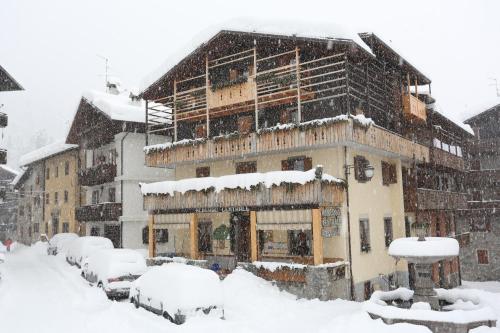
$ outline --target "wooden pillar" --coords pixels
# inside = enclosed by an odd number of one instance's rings
[[[210,127],[209,110],[208,99],[209,79],[209,65],[208,56],[206,56],[206,79],[205,77],[206,85],[206,96],[205,94],[206,104],[206,133],[208,139],[210,136]]]
[[[192,213],[190,223],[189,229],[190,239],[190,258],[193,259],[198,259],[198,217],[196,213]]]
[[[301,91],[300,70],[300,59],[299,48],[297,47],[295,48],[296,66],[296,72],[297,92],[297,121],[299,124],[302,120],[301,115]]]
[[[418,81],[416,77],[414,81],[415,87],[415,92],[417,99],[418,97]]]
[[[257,60],[256,45],[253,50],[253,54],[254,72],[254,93],[255,121],[255,131],[257,131],[259,127],[258,122],[259,124],[258,105],[258,101],[257,82]]]
[[[312,225],[313,247],[313,257],[314,265],[318,265],[323,264],[323,241],[321,231],[321,210],[317,208],[318,209],[312,209]]]
[[[177,131],[178,133],[177,126],[177,109],[176,102],[177,84],[175,79],[174,81],[174,86],[173,105],[173,113],[174,123],[174,142],[177,141]]]
[[[148,249],[149,257],[151,258],[156,256],[156,248],[155,246],[156,242],[154,228],[154,215],[149,214],[148,227]]]
[[[250,255],[251,262],[257,261],[258,259],[258,252],[257,231],[256,226],[257,220],[256,211],[250,211],[250,228],[251,254],[250,252],[251,256]]]

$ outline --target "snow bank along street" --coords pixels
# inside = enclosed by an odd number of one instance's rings
[[[269,283],[245,271],[236,270],[224,280],[223,287],[226,321],[210,317],[199,317],[188,320],[186,324],[178,326],[161,317],[141,309],[137,310],[128,301],[118,302],[108,300],[102,290],[91,287],[80,276],[79,270],[67,264],[62,256],[47,256],[44,247],[36,245],[32,247],[22,247],[6,255],[6,262],[1,266],[3,279],[0,283],[0,321],[3,332],[121,332],[308,332],[429,332],[426,328],[406,324],[386,325],[379,320],[374,322],[362,309],[362,303],[339,300],[324,302],[316,300],[298,300],[290,294],[281,292]],[[494,309],[500,319],[500,283],[474,283],[466,286],[484,290],[470,290]],[[481,332],[495,332],[495,329],[480,329]]]

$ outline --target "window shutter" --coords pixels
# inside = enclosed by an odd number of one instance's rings
[[[312,169],[312,158],[308,157],[307,157],[305,158],[304,159],[304,171],[307,171]]]
[[[281,167],[282,171],[285,171],[290,170],[289,165],[289,161],[287,160],[282,160],[281,163]]]
[[[361,156],[355,156],[354,159],[354,169],[355,179],[359,181],[360,182],[366,182],[367,180],[364,171],[365,167],[368,165],[368,161],[365,157]]]

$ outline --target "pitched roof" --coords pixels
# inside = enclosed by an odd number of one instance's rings
[[[52,156],[57,155],[70,150],[78,148],[78,145],[74,144],[68,144],[61,142],[57,142],[45,146],[21,156],[19,162],[20,166],[26,166],[31,164],[48,158]]]
[[[467,124],[469,124],[491,113],[498,112],[500,113],[500,101],[496,101],[494,105],[493,105],[490,103],[491,106],[482,108],[483,111],[471,117],[464,121]]]
[[[11,91],[24,90],[24,88],[6,71],[0,64],[0,91]]]
[[[312,22],[303,22],[295,20],[269,20],[242,18],[238,18],[221,24],[204,29],[202,33],[198,34],[188,45],[169,57],[161,66],[143,79],[140,89],[143,92],[160,80],[172,70],[182,61],[192,55],[200,51],[219,35],[225,33],[242,33],[258,35],[276,36],[282,38],[301,38],[320,41],[335,41],[352,42],[367,53],[372,54],[370,47],[364,42],[356,32],[345,27],[342,27],[332,23]]]

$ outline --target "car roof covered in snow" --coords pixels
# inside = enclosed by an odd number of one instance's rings
[[[146,262],[142,254],[134,250],[128,249],[101,249],[90,254],[87,260],[88,266],[87,270],[91,271],[97,274],[100,279],[114,278],[126,275],[142,275],[147,269]]]

